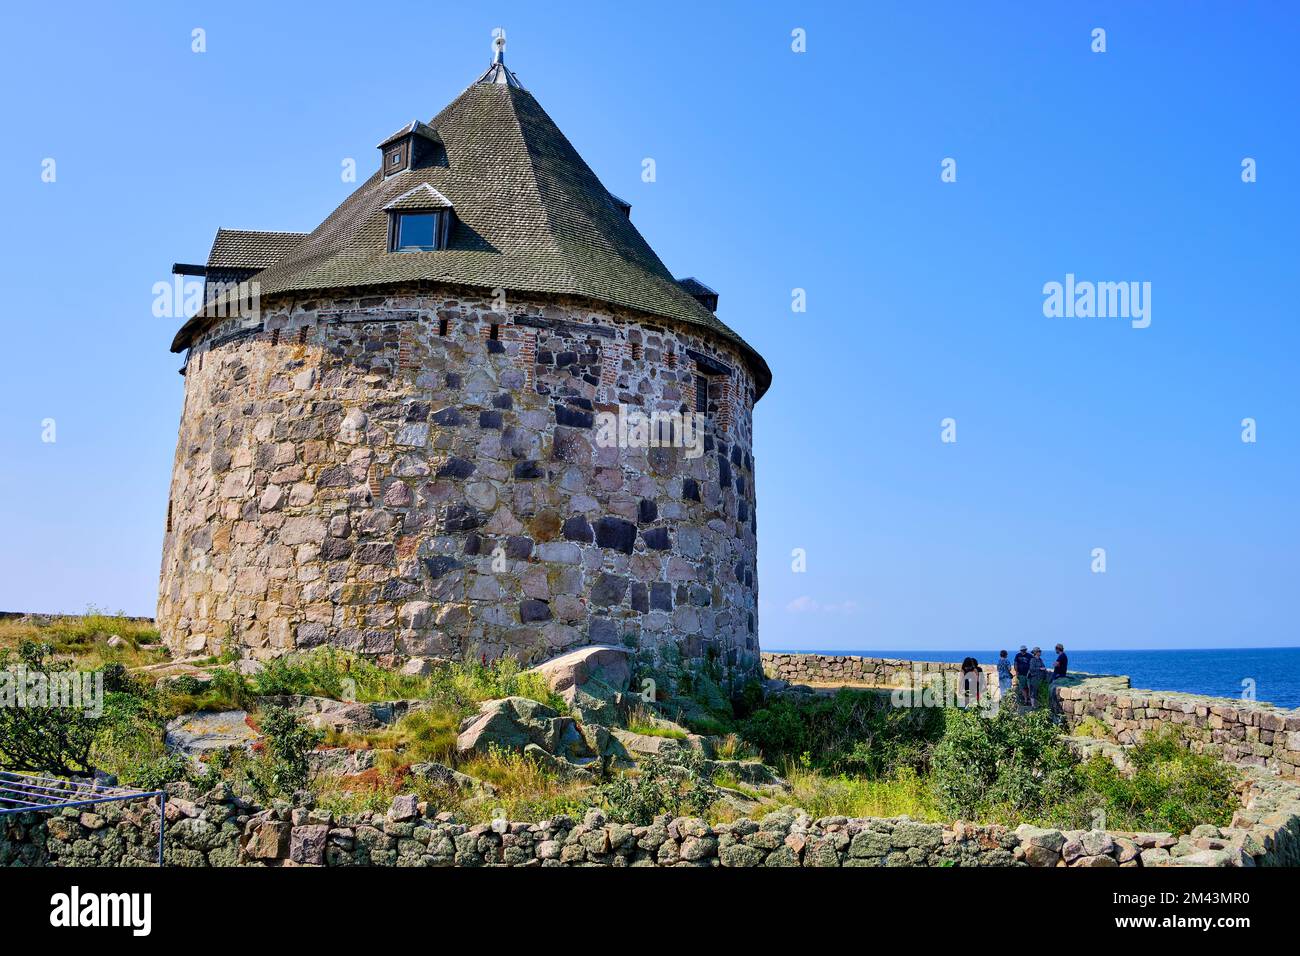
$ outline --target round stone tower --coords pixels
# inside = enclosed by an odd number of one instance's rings
[[[528,664],[584,643],[627,643],[665,663],[709,661],[740,674],[758,668],[755,488],[750,414],[771,380],[764,359],[715,316],[718,295],[694,278],[675,281],[630,221],[630,207],[607,191],[504,62],[501,43],[489,71],[428,123],[412,121],[380,144],[381,167],[311,234],[219,230],[206,265],[177,268],[206,276],[205,305],[177,334],[172,351],[185,352],[185,391],[163,549],[158,618],[164,638],[179,653],[217,652],[230,646],[259,659],[327,644],[394,663],[405,658],[515,655]]]

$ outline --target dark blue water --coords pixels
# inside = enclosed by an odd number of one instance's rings
[[[1070,669],[1100,674],[1128,675],[1134,688],[1175,691],[1238,699],[1252,686],[1242,682],[1253,681],[1253,699],[1288,708],[1300,707],[1300,648],[1157,650],[1071,650],[1067,648]],[[997,660],[997,651],[854,650],[802,651],[808,653],[958,662],[967,656],[976,656],[982,664],[991,664]],[[1050,669],[1055,657],[1054,649],[1044,646],[1043,658]],[[1007,647],[1013,657],[1019,647]]]

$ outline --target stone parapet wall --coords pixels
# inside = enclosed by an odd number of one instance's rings
[[[1135,744],[1145,732],[1169,725],[1181,728],[1193,750],[1216,748],[1227,762],[1261,767],[1286,777],[1300,777],[1300,711],[1280,709],[1264,704],[1180,693],[1139,690],[1115,685],[1113,678],[1073,679],[1052,685],[1056,704],[1071,726],[1077,726],[1090,717],[1101,724],[1113,740],[1121,744]]]
[[[190,351],[163,553],[157,624],[176,652],[209,655],[230,646],[257,658],[328,645],[391,662],[417,657],[517,657],[529,664],[588,643],[633,643],[663,660],[713,660],[747,672],[758,667],[755,494],[750,424],[756,383],[736,348],[704,331],[563,297],[494,299],[479,292],[447,288],[381,296],[263,301],[263,322],[251,328],[238,319],[214,326]],[[679,416],[707,408],[707,427],[697,447],[646,447],[634,429],[621,445],[604,441],[601,414],[663,414]]]
[[[1230,828],[1200,827],[1188,835],[1064,831],[1038,828],[921,823],[904,818],[811,818],[788,809],[761,819],[711,825],[700,819],[660,817],[646,827],[610,822],[600,810],[589,810],[582,821],[562,816],[546,822],[467,825],[419,804],[414,796],[397,797],[387,813],[367,813],[340,818],[321,810],[282,804],[266,811],[235,798],[226,787],[186,800],[183,787],[170,787],[165,858],[168,866],[614,866],[775,867],[928,866],[1243,866],[1300,864],[1300,786],[1260,776]],[[158,810],[141,802],[0,817],[0,866],[147,866],[156,863]]]
[[[935,674],[960,674],[960,663],[934,662],[852,656],[789,653],[763,653],[761,657],[764,674],[768,678],[799,684],[859,684],[883,687],[898,687],[901,681],[911,681],[918,672],[926,679]]]

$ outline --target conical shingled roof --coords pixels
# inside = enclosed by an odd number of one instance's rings
[[[389,285],[424,280],[527,292],[577,295],[708,329],[738,346],[749,361],[761,396],[771,381],[764,359],[676,282],[622,209],[527,89],[491,77],[471,85],[429,123],[443,145],[432,160],[386,178],[377,171],[302,241],[257,277],[263,297],[286,292]],[[446,250],[388,253],[388,209],[425,183],[452,204],[454,215]],[[172,350],[182,350],[203,322],[202,312],[179,331]]]

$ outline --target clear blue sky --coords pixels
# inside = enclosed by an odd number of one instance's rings
[[[151,316],[152,288],[176,261],[203,261],[217,227],[311,230],[348,192],[339,164],[355,156],[363,179],[377,161],[376,142],[406,121],[433,116],[488,64],[491,28],[508,29],[508,61],[611,190],[634,203],[633,219],[676,275],[695,275],[721,291],[720,315],[769,358],[776,384],[756,409],[762,641],[768,648],[985,648],[1028,640],[1086,648],[1295,645],[1300,423],[1296,311],[1300,58],[1300,18],[1288,3],[565,4],[287,3],[26,4],[8,11],[0,38],[4,147],[0,154],[0,278],[5,295],[0,420],[0,609],[79,611],[89,604],[152,615],[182,384],[169,344],[177,322]],[[1042,286],[1065,278],[1152,283],[1151,327],[1138,330],[1122,319],[1044,318]],[[1242,158],[1257,159],[1258,183],[1241,182]],[[1092,28],[1106,28],[1107,53],[1090,52]],[[1242,418],[1258,420],[1258,442],[1241,442]],[[957,443],[939,441],[944,417],[957,420]],[[944,157],[957,159],[957,182],[939,181]],[[192,28],[206,29],[207,53],[191,53]],[[1092,549],[1106,548],[1107,573],[1091,573]],[[794,287],[807,289],[808,312],[790,311]],[[657,160],[657,183],[641,182],[642,158]],[[791,52],[792,29],[806,29],[807,53]],[[793,548],[807,550],[807,572],[791,572]],[[56,159],[57,182],[40,181],[44,158]],[[44,418],[56,420],[57,442],[41,442]]]

